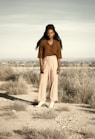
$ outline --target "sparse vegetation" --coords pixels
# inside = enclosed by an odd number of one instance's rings
[[[2,81],[13,80],[13,81],[17,79],[18,77],[18,76],[11,67],[10,67],[6,65],[2,65],[2,67],[0,64],[0,80]]]
[[[5,83],[1,85],[0,89],[5,90],[7,93],[8,94],[12,95],[25,94],[27,93],[27,84],[25,80],[20,76],[17,81],[10,81]]]
[[[9,109],[5,110],[7,111],[3,110],[3,111],[0,115],[0,117],[4,117],[2,118],[6,120],[13,119],[17,118],[14,112],[15,111],[13,111]],[[4,108],[5,109],[8,107]]]
[[[19,101],[15,101],[13,105],[12,105],[9,107],[13,110],[20,111],[26,111],[27,109],[27,104],[24,102]]]
[[[61,101],[67,102],[84,103],[90,103],[93,107],[95,104],[95,100],[94,102],[95,98],[94,96],[95,92],[95,75],[93,74],[92,73],[88,68],[84,69],[74,69],[63,70],[63,74],[62,72],[59,79],[59,96]]]
[[[12,135],[12,133],[8,132],[0,132],[0,139],[7,139],[5,138],[9,139]]]
[[[95,133],[93,133],[93,132],[82,129],[82,131],[78,132],[77,133],[81,134],[84,139],[95,139]]]
[[[59,76],[59,91],[58,89],[59,97],[59,101],[66,102],[67,102],[74,103],[72,102],[79,103],[89,103],[94,109],[95,107],[95,71],[94,69],[90,69],[86,67],[87,68],[72,69],[63,69],[63,71]],[[38,87],[40,78],[39,75],[40,74],[35,73],[32,71],[26,71],[18,74],[14,72],[12,68],[6,65],[1,65],[0,68],[0,80],[4,81],[8,81],[7,82],[1,85],[0,88],[0,89],[5,90],[9,93],[7,94],[15,95],[19,94],[23,94],[27,93],[27,83],[30,84],[36,85],[36,87]],[[49,99],[49,93],[47,93],[47,99]],[[47,92],[49,92],[49,88],[47,86]]]
[[[94,107],[95,109],[95,94],[94,92],[91,96],[90,101],[89,99],[89,103],[93,109]]]
[[[27,107],[27,104],[24,102],[18,101],[20,100],[16,100],[11,104],[2,108],[3,112],[4,110],[13,111],[11,110],[18,111],[26,111]]]
[[[21,130],[14,130],[14,134],[15,133],[22,136],[23,138],[24,139],[67,139],[65,134],[64,133],[64,132],[56,130],[57,129],[52,130],[48,129],[44,130],[39,130],[31,128],[25,127]]]
[[[36,112],[32,113],[32,117],[34,118],[47,119],[54,119],[57,115],[56,111],[52,110],[47,110],[49,109],[45,110],[42,111],[42,109],[40,112],[34,111]]]
[[[39,81],[39,75],[35,73],[32,72],[34,71],[28,71],[22,74],[22,75],[25,80],[29,83],[31,83],[37,85],[38,85]]]

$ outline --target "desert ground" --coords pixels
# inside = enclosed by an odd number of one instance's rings
[[[75,101],[68,101],[67,96],[62,100],[60,97],[62,97],[62,90],[59,92],[61,92],[59,96],[59,101],[55,103],[54,108],[49,108],[49,104],[50,102],[49,97],[47,92],[47,100],[46,104],[39,108],[36,107],[37,103],[38,87],[37,83],[33,80],[26,83],[27,85],[27,93],[23,92],[24,85],[20,88],[21,94],[19,93],[15,94],[17,93],[12,94],[7,92],[17,92],[11,89],[14,89],[12,88],[8,88],[8,82],[10,82],[9,86],[10,85],[14,85],[11,83],[15,80],[11,81],[8,77],[7,81],[6,79],[0,81],[0,139],[95,139],[95,110],[94,105],[95,104],[91,105],[91,100],[90,103],[86,103],[89,101],[81,102],[78,98],[77,102]],[[67,86],[69,86],[69,79],[67,84],[63,81],[64,85],[65,84],[64,88],[65,90]],[[90,83],[91,83],[91,79],[90,81],[86,83],[86,85]],[[59,81],[62,81],[62,78],[60,76]],[[19,84],[22,84],[22,77]],[[60,91],[60,86],[63,84],[59,84],[59,89]],[[39,75],[38,77],[38,83],[39,81]],[[75,78],[76,82],[78,78]],[[82,75],[86,78],[84,74]],[[64,79],[66,82],[68,81]],[[73,86],[73,84],[70,84],[71,85]],[[64,92],[63,95],[65,95]],[[29,76],[27,79],[28,80]],[[75,86],[75,81],[74,84]],[[74,77],[73,80],[74,81]]]

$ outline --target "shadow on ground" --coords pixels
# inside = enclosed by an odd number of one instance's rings
[[[12,96],[7,94],[7,92],[5,93],[0,93],[0,97],[14,101],[17,100],[28,103],[29,104],[34,106],[38,104],[39,103],[35,101],[35,102],[22,99]]]

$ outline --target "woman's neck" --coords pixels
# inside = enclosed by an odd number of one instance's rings
[[[53,41],[55,39],[51,38],[50,37],[49,41]]]

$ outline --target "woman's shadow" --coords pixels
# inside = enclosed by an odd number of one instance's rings
[[[8,96],[8,92],[4,93],[1,93],[0,91],[0,97],[14,101],[17,100],[28,103],[29,104],[34,106],[38,104],[38,102],[36,101],[32,102],[34,101],[30,101],[19,98],[9,95]]]

